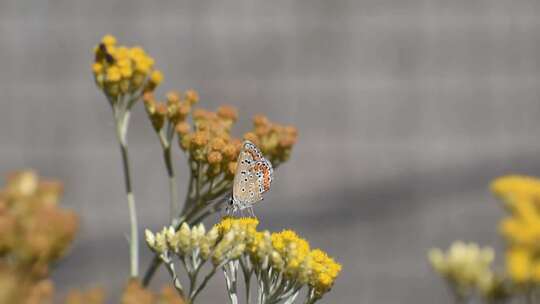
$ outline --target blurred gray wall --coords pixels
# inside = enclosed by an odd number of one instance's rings
[[[190,1],[48,1],[0,0],[0,172],[31,166],[43,175],[64,180],[66,188],[63,204],[82,214],[83,227],[70,256],[58,265],[54,278],[61,293],[73,287],[93,286],[96,282],[110,290],[120,289],[127,274],[127,220],[119,155],[108,105],[93,83],[90,71],[92,48],[106,32],[117,36],[121,43],[142,45],[155,59],[167,78],[161,90],[194,88],[200,91],[203,105],[213,108],[225,101],[242,109],[237,135],[249,127],[251,115],[262,112],[274,120],[299,126],[300,140],[289,163],[279,169],[273,189],[257,211],[264,228],[293,227],[317,246],[324,248],[344,264],[343,272],[326,303],[449,303],[444,287],[425,262],[425,251],[432,246],[446,247],[453,239],[469,240],[503,248],[495,229],[503,211],[486,189],[491,178],[511,172],[540,175],[540,2],[496,0],[422,0]],[[134,114],[129,136],[141,226],[159,229],[167,220],[167,187],[159,147],[140,106]],[[201,300],[211,304],[225,297],[223,284],[218,276]],[[177,168],[180,172],[179,190],[184,192],[186,171],[184,156],[177,152]],[[166,273],[161,273],[154,286],[167,281]],[[150,256],[144,249],[143,264]]]

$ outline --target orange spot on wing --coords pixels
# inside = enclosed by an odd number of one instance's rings
[[[250,154],[253,160],[257,161],[261,160],[261,157],[256,151],[249,149],[245,151]]]

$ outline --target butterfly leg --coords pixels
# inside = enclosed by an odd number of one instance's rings
[[[255,215],[253,207],[250,206],[248,209],[251,217],[256,218],[256,215]]]

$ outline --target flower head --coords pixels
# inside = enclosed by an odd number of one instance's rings
[[[95,81],[98,86],[108,97],[111,102],[116,102],[123,96],[140,94],[141,91],[153,91],[163,81],[163,76],[161,72],[153,68],[154,61],[141,47],[129,47],[118,45],[115,37],[111,35],[105,35],[98,46],[94,47],[95,59],[92,68]]]
[[[297,141],[298,133],[296,128],[292,126],[287,126],[272,122],[265,116],[258,114],[253,117],[253,130],[244,134],[244,138],[253,142],[260,148],[263,153],[272,163],[275,167],[289,159],[292,148]]]
[[[184,223],[180,229],[176,232],[169,227],[156,234],[147,231],[146,241],[149,247],[168,261],[171,253],[177,255],[184,261],[190,262],[211,260],[214,267],[234,267],[233,261],[241,261],[244,268],[245,273],[255,273],[259,280],[268,280],[267,276],[276,278],[281,277],[282,283],[290,289],[282,289],[283,294],[305,286],[311,290],[308,296],[314,299],[319,299],[330,290],[341,270],[341,265],[320,249],[310,250],[309,243],[292,230],[284,230],[278,233],[271,233],[267,231],[256,231],[259,221],[255,218],[239,218],[225,217],[207,232],[202,225],[190,226]],[[188,271],[195,271],[202,264],[197,263],[188,267]]]

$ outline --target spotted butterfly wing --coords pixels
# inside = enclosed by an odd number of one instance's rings
[[[270,188],[271,183],[273,179],[273,169],[271,164],[268,160],[263,158],[263,160],[256,162],[253,168],[257,176],[257,184],[259,192],[262,194],[268,191]]]
[[[263,199],[262,194],[269,190],[272,179],[273,170],[270,162],[264,158],[258,148],[252,143],[248,141],[245,141],[237,161],[237,167],[233,184],[233,197],[232,201],[234,209],[242,210],[262,200]]]

